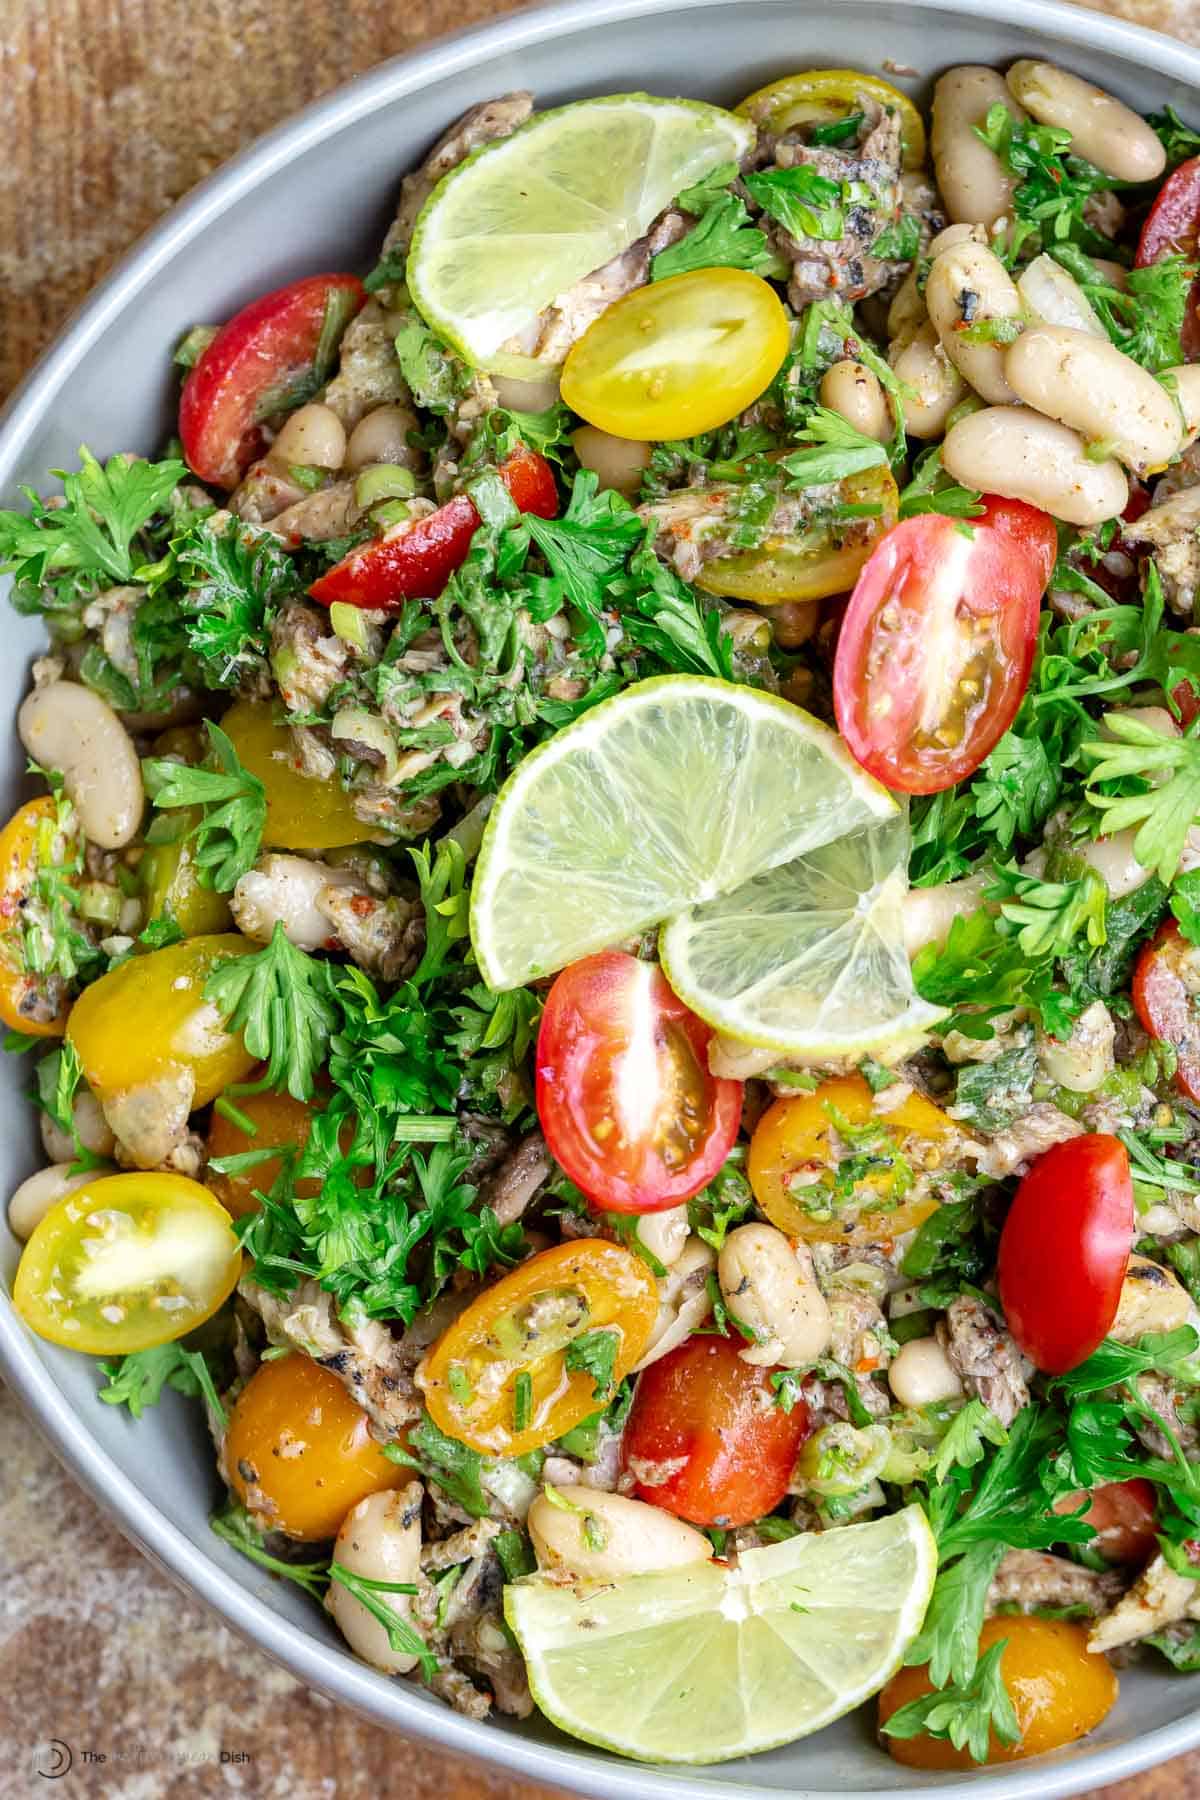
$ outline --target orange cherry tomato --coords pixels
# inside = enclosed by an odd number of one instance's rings
[[[275,1147],[302,1149],[308,1140],[314,1105],[298,1101],[288,1093],[265,1092],[237,1098],[236,1109],[258,1128],[253,1137],[215,1108],[208,1133],[209,1159],[227,1158]],[[235,1219],[259,1208],[255,1192],[268,1192],[280,1173],[281,1157],[272,1157],[240,1172],[226,1174],[209,1168],[206,1184]],[[307,1178],[296,1182],[296,1193],[304,1198],[318,1195],[321,1184],[318,1178]]]
[[[227,1471],[235,1493],[260,1524],[306,1542],[334,1537],[349,1510],[370,1494],[407,1484],[412,1471],[390,1460],[369,1430],[368,1419],[336,1376],[309,1357],[296,1353],[264,1362],[248,1382],[232,1409],[225,1446]]]
[[[0,832],[0,1019],[10,1028],[32,1036],[60,1036],[64,1031],[71,1004],[59,977],[46,978],[28,968],[22,936],[22,908],[29,899],[39,864],[66,862],[69,849],[64,835],[56,830],[58,803],[52,795],[44,795],[21,806]]]
[[[298,850],[322,850],[371,840],[373,830],[355,817],[350,798],[338,780],[321,781],[303,774],[287,726],[276,723],[271,703],[239,700],[222,716],[221,727],[229,737],[243,766],[264,783],[268,811],[263,837],[264,846]]]
[[[1082,1516],[1096,1533],[1089,1546],[1112,1562],[1141,1566],[1149,1559],[1157,1547],[1157,1499],[1154,1485],[1143,1477],[1103,1484],[1090,1491],[1090,1502]],[[1076,1513],[1085,1494],[1080,1491],[1063,1497],[1055,1503],[1054,1510],[1059,1513]]]
[[[1118,1680],[1104,1655],[1088,1653],[1086,1628],[1073,1622],[1013,1614],[986,1620],[979,1639],[981,1654],[1001,1640],[1007,1640],[1000,1664],[1021,1732],[1016,1744],[1002,1745],[992,1733],[987,1762],[1007,1762],[1041,1754],[1077,1741],[1099,1725],[1118,1698]],[[935,1770],[971,1769],[976,1766],[966,1748],[958,1750],[948,1741],[921,1735],[909,1739],[893,1738],[884,1732],[880,1739],[894,1759],[910,1767]],[[880,1726],[902,1706],[933,1691],[926,1666],[901,1669],[883,1688],[878,1701]]]
[[[67,1035],[79,1054],[86,1080],[101,1101],[114,1094],[190,1071],[195,1082],[191,1108],[200,1108],[247,1074],[257,1060],[246,1051],[240,1034],[227,1032],[215,1006],[204,998],[205,981],[219,962],[253,951],[256,946],[239,934],[198,936],[123,963],[87,988],[73,1007]]]
[[[567,1358],[572,1345],[587,1334],[616,1333],[613,1381],[628,1373],[647,1346],[658,1311],[657,1284],[643,1261],[620,1246],[597,1238],[564,1243],[534,1256],[480,1294],[436,1343],[417,1376],[430,1413],[442,1431],[484,1453],[501,1457],[518,1457],[559,1437],[597,1410],[600,1404],[593,1375],[583,1367],[569,1368]]]
[[[899,1171],[919,1174],[941,1163],[944,1141],[959,1129],[938,1107],[915,1092],[887,1113],[879,1112],[864,1077],[855,1074],[830,1079],[811,1093],[776,1100],[761,1117],[751,1140],[747,1171],[756,1200],[768,1218],[790,1236],[809,1240],[864,1244],[891,1239],[916,1228],[935,1212],[939,1203],[917,1183],[909,1193],[900,1192]],[[855,1141],[845,1145],[842,1156],[867,1156],[873,1165],[855,1182],[852,1197],[844,1199],[836,1193],[838,1118],[852,1128]]]

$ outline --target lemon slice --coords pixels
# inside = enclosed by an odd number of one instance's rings
[[[503,786],[489,819],[472,888],[470,933],[484,979],[494,991],[517,987],[725,892],[865,823],[899,815],[896,800],[859,767],[835,732],[781,698],[713,678],[680,675],[642,681],[593,709],[525,758]]]
[[[419,217],[408,258],[407,279],[411,297],[429,324],[469,362],[488,365],[507,339],[520,333],[560,294],[636,242],[674,197],[723,162],[739,161],[755,140],[753,123],[706,103],[633,94],[577,102],[533,117],[509,137],[483,146],[442,179]]]
[[[908,817],[901,815],[854,831],[760,875],[720,898],[689,908],[662,928],[659,953],[672,987],[693,1010],[727,1036],[785,1053],[834,1058],[905,1047],[946,1016],[916,995],[904,942],[902,914],[909,846]]]
[[[937,1549],[924,1512],[915,1506],[870,1522],[804,1535],[741,1555],[734,1570],[712,1563],[570,1587],[541,1576],[528,1577],[505,1589],[505,1615],[523,1653],[534,1699],[549,1719],[571,1735],[627,1756],[658,1762],[711,1763],[765,1750],[817,1731],[879,1690],[895,1671],[923,1619],[936,1573]]]

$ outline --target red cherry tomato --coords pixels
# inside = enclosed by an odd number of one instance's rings
[[[1176,1084],[1180,1092],[1194,1101],[1200,1101],[1200,1012],[1196,1003],[1200,990],[1200,949],[1187,942],[1174,918],[1166,920],[1140,952],[1134,970],[1132,998],[1140,1023],[1156,1039],[1173,1046],[1177,1053]]]
[[[1118,1138],[1105,1134],[1089,1134],[1058,1144],[1039,1156],[1019,1186],[1001,1234],[998,1261],[999,1291],[1010,1331],[1021,1349],[1047,1374],[1062,1374],[1085,1360],[1105,1337],[1116,1315],[1133,1239],[1133,1195],[1128,1154]]]
[[[179,432],[187,464],[201,480],[226,489],[233,488],[264,447],[261,423],[275,414],[291,410],[313,395],[326,379],[343,332],[366,298],[360,279],[349,274],[319,274],[301,280],[254,300],[218,331],[185,378],[179,406]]]
[[[309,587],[309,593],[323,604],[342,603],[368,608],[398,607],[406,598],[437,596],[466,556],[481,518],[470,496],[461,493],[411,527],[402,524],[384,536],[353,551]],[[548,519],[555,516],[559,500],[551,467],[538,453],[519,446],[497,470],[518,510]]]
[[[1151,208],[1140,237],[1135,260],[1136,267],[1148,266],[1170,255],[1182,255],[1194,261],[1200,251],[1200,157],[1193,157],[1183,162],[1164,182]],[[1191,290],[1182,328],[1182,342],[1187,361],[1200,359],[1200,284],[1199,280]]]
[[[639,1214],[675,1206],[699,1191],[722,1166],[738,1135],[744,1084],[711,1075],[706,1061],[711,1029],[685,1007],[670,988],[660,968],[617,950],[585,958],[559,974],[550,990],[540,1027],[536,1060],[536,1106],[548,1146],[563,1169],[596,1208]]]
[[[838,727],[858,762],[888,786],[904,792],[933,793],[954,785],[976,769],[1012,722],[1027,686],[1034,655],[1039,604],[1057,557],[1056,530],[1049,516],[1021,502],[987,497],[985,514],[966,522],[931,513],[905,520],[888,532],[865,565],[849,602],[838,640],[833,679]]]
[[[799,1450],[810,1432],[807,1406],[799,1399],[789,1414],[775,1403],[769,1370],[742,1362],[735,1339],[699,1334],[648,1367],[640,1376],[624,1439],[625,1467],[635,1475],[635,1495],[699,1526],[733,1527],[754,1521],[775,1508],[785,1496]],[[651,1479],[660,1467],[671,1471],[661,1483]]]
[[[1142,1478],[1134,1478],[1126,1481],[1104,1484],[1091,1491],[1089,1503],[1082,1516],[1096,1534],[1089,1547],[1113,1562],[1141,1565],[1147,1562],[1157,1547],[1156,1493],[1152,1483]],[[1080,1491],[1064,1497],[1054,1504],[1057,1513],[1076,1513],[1084,1493]]]

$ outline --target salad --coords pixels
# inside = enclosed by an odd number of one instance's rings
[[[48,1161],[8,1203],[21,1255],[12,1303],[34,1333],[99,1359],[99,1400],[138,1417],[171,1389],[200,1402],[214,1446],[215,1533],[326,1608],[353,1653],[475,1718],[540,1710],[573,1735],[647,1761],[712,1762],[792,1741],[870,1699],[882,1753],[922,1768],[968,1767],[1059,1748],[1104,1720],[1130,1656],[1200,1670],[1200,136],[1169,109],[1145,119],[1063,68],[1024,61],[943,73],[926,121],[889,81],[846,69],[786,74],[729,111],[694,100],[623,94],[538,112],[525,92],[476,105],[409,175],[375,269],[309,274],[182,340],[177,436],[156,459],[81,451],[56,492],[0,514],[0,563],[49,638],[15,722],[38,789],[0,832],[0,1015],[27,1070]]]

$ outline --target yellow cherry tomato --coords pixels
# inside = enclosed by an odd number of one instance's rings
[[[735,109],[738,114],[753,119],[758,126],[775,134],[807,125],[829,124],[863,110],[863,101],[870,101],[899,116],[903,150],[903,167],[911,172],[923,168],[926,157],[926,133],[919,111],[907,96],[884,80],[849,69],[806,71],[775,81],[751,94]]]
[[[788,321],[780,299],[766,281],[750,272],[715,267],[679,275],[637,289],[608,308],[573,345],[564,364],[561,385],[563,401],[589,423],[616,436],[645,441],[682,438],[713,429],[735,417],[764,391],[780,368],[789,347]]]
[[[336,1376],[305,1355],[296,1353],[262,1363],[233,1405],[225,1445],[225,1459],[233,1491],[261,1525],[306,1542],[334,1537],[349,1510],[374,1492],[404,1485],[412,1479],[411,1470],[388,1459],[369,1429],[368,1419]]]
[[[1002,1639],[1001,1672],[1011,1698],[1020,1734],[1015,1744],[1004,1744],[991,1732],[987,1762],[1008,1762],[1052,1751],[1077,1741],[1100,1724],[1118,1698],[1118,1680],[1104,1655],[1088,1653],[1086,1627],[1073,1622],[1013,1614],[986,1620],[979,1638],[980,1655]],[[932,1770],[970,1769],[977,1766],[966,1748],[958,1750],[948,1741],[923,1735],[901,1739],[881,1731],[881,1741],[894,1759],[907,1766]],[[901,1669],[882,1690],[877,1706],[880,1726],[904,1705],[933,1691],[927,1665]]]
[[[138,865],[137,873],[147,921],[165,915],[174,919],[186,937],[227,931],[231,928],[232,918],[228,897],[200,884],[194,862],[192,843],[187,835],[200,817],[198,811],[188,811],[172,817],[172,824],[177,825],[182,835],[169,842],[147,844]]]
[[[257,1128],[252,1136],[218,1110],[214,1108],[208,1135],[209,1159],[221,1159],[276,1147],[302,1150],[309,1137],[313,1112],[321,1102],[303,1103],[285,1092],[265,1092],[236,1098],[237,1111]],[[241,1172],[226,1174],[209,1167],[206,1179],[210,1188],[234,1218],[259,1209],[255,1191],[267,1193],[278,1176],[282,1159],[273,1156]],[[296,1182],[295,1191],[301,1197],[314,1197],[320,1192],[321,1180],[309,1177]],[[362,1170],[365,1179],[371,1171]]]
[[[266,846],[299,850],[320,850],[371,840],[372,830],[354,816],[350,799],[338,780],[321,781],[303,774],[287,727],[275,721],[271,703],[239,700],[221,717],[220,724],[232,742],[243,766],[262,781],[266,790],[267,818],[262,841]]]
[[[517,1457],[563,1435],[604,1404],[587,1369],[567,1367],[567,1354],[575,1341],[589,1333],[616,1333],[613,1379],[619,1382],[638,1360],[648,1342],[658,1312],[657,1286],[644,1261],[605,1239],[581,1239],[540,1252],[483,1292],[438,1340],[418,1375],[430,1414],[441,1430],[479,1451],[499,1457]]]
[[[60,978],[46,979],[28,967],[22,931],[22,909],[31,894],[38,866],[65,863],[72,846],[57,828],[58,802],[48,794],[22,805],[0,832],[0,1018],[9,1028],[34,1036],[60,1036],[65,1029],[70,1003]]]
[[[15,1310],[37,1334],[55,1343],[93,1354],[124,1354],[167,1343],[185,1335],[212,1315],[231,1294],[241,1271],[242,1256],[227,1213],[203,1185],[173,1173],[142,1172],[98,1176],[59,1200],[38,1224],[23,1251],[12,1291]]]
[[[850,590],[882,536],[897,522],[899,501],[898,489],[888,466],[880,465],[841,480],[837,503],[878,509],[862,516],[822,523],[795,536],[767,536],[757,548],[706,561],[695,579],[697,586],[711,593],[764,605],[823,598]]]
[[[87,1082],[99,1099],[188,1071],[194,1076],[193,1109],[204,1105],[247,1074],[257,1060],[246,1051],[240,1034],[227,1032],[215,1006],[204,998],[205,981],[219,962],[255,951],[256,946],[236,933],[191,938],[121,964],[86,989],[75,1004],[68,1025],[68,1038],[78,1052]]]
[[[769,1219],[791,1237],[859,1244],[892,1239],[920,1225],[937,1209],[938,1201],[918,1179],[909,1193],[905,1183],[940,1164],[944,1141],[958,1129],[939,1108],[915,1092],[888,1113],[879,1112],[864,1077],[854,1074],[828,1080],[812,1092],[775,1101],[757,1122],[751,1142],[746,1169],[756,1200]],[[841,1119],[851,1133],[844,1154],[863,1157],[876,1164],[854,1181],[852,1193],[843,1197],[834,1186],[839,1159],[834,1137]]]

